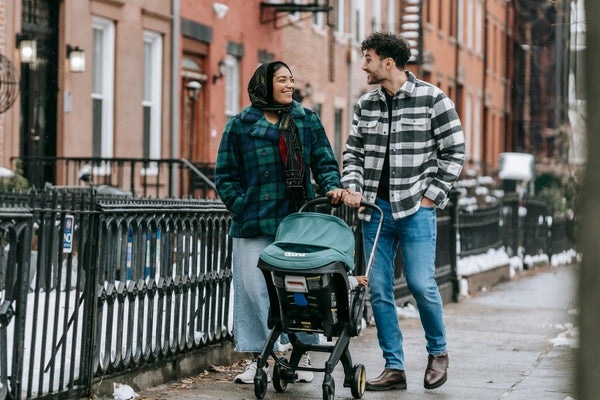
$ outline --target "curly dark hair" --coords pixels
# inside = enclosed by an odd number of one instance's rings
[[[393,59],[396,65],[399,69],[403,69],[411,56],[410,47],[407,41],[402,37],[391,33],[383,32],[375,32],[362,41],[360,50],[364,52],[372,48],[378,56],[383,59],[388,57]]]

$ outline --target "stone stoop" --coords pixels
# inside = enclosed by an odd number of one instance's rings
[[[479,292],[484,288],[489,289],[496,284],[510,280],[510,264],[504,264],[491,269],[468,275],[462,275],[463,279],[467,280],[468,286],[469,294],[473,295]]]

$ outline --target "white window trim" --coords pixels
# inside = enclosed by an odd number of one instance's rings
[[[365,0],[356,0],[355,5],[353,12],[354,16],[352,21],[355,22],[355,26],[351,30],[358,29],[356,33],[357,42],[360,43],[365,39]],[[358,18],[358,21],[355,21],[356,18]]]
[[[162,97],[162,64],[163,58],[162,39],[162,35],[156,32],[148,31],[144,31],[144,44],[149,43],[152,47],[152,53],[151,86],[150,101],[142,101],[142,106],[150,106],[151,111],[150,122],[150,131],[149,158],[161,158],[161,141],[162,137],[161,120],[161,115],[162,111],[161,107]],[[142,169],[142,174],[155,175],[158,173],[158,166],[154,163],[148,168]]]
[[[240,110],[240,70],[239,65],[241,61],[234,56],[228,53],[225,62],[227,70],[225,77],[226,83],[225,110],[225,114],[228,118],[236,115]],[[234,84],[234,93],[228,93],[227,87],[230,83]],[[230,99],[235,103],[235,107],[231,108]],[[231,72],[235,70],[235,74]],[[231,99],[227,97],[231,95]]]
[[[479,54],[483,53],[482,52],[483,28],[482,26],[484,17],[483,14],[483,7],[482,2],[478,0],[476,7],[476,16],[475,23],[476,21],[475,46],[475,51]]]
[[[471,160],[472,154],[471,155],[472,129],[472,101],[471,94],[467,94],[466,99],[465,109],[466,113],[465,120],[465,127],[464,131],[465,135],[465,154],[466,160]]]
[[[473,159],[477,165],[481,160],[481,101],[481,97],[477,94],[474,101],[474,118],[473,141]]]
[[[468,1],[467,10],[467,48],[473,50],[474,46],[473,43],[474,33],[473,35],[474,15],[474,11],[473,0],[466,0]]]
[[[464,5],[463,0],[458,0],[457,8],[456,13],[457,11],[457,34],[456,32],[458,43],[463,44],[464,44]]]
[[[101,145],[101,157],[108,158],[113,157],[114,137],[114,78],[115,26],[114,21],[93,15],[92,20],[92,28],[103,31],[102,66],[103,70],[102,83],[102,93],[98,94],[92,92],[92,99],[102,99],[102,122]],[[105,175],[110,174],[110,165],[102,165],[104,166],[94,167],[94,174],[99,175]]]
[[[336,19],[336,32],[339,33],[345,33],[345,0],[337,0]]]
[[[381,7],[382,5],[381,0],[373,0],[373,31],[376,32],[381,31],[382,27],[382,12]]]
[[[388,17],[388,27],[387,31],[392,33],[395,32],[395,0],[388,0],[388,11],[387,9]]]

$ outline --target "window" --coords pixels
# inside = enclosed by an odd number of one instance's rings
[[[466,97],[465,112],[464,130],[465,138],[465,154],[466,160],[471,161],[471,157],[472,125],[472,105],[471,96],[469,93]]]
[[[456,13],[457,19],[457,39],[459,43],[464,43],[463,30],[464,20],[463,22],[464,8],[463,0],[458,0]]]
[[[480,95],[475,97],[474,112],[473,135],[473,158],[476,163],[479,163],[481,158],[481,99]]]
[[[450,15],[449,24],[449,31],[450,37],[456,37],[457,21],[455,20],[456,12],[456,0],[450,0],[450,8],[449,17]]]
[[[395,0],[388,0],[388,9],[387,13],[388,19],[387,25],[388,23],[388,27],[387,31],[392,33],[395,32]]]
[[[473,31],[474,17],[473,0],[468,0],[467,15],[467,48],[469,49],[473,49],[473,40],[474,36]]]
[[[345,31],[345,0],[337,0],[336,17],[336,31],[339,33],[344,33]]]
[[[439,0],[438,5],[438,29],[439,31],[443,31],[443,18],[444,12],[443,14],[444,4],[448,3],[447,2],[447,0]]]
[[[235,116],[240,110],[240,60],[236,57],[230,54],[226,57],[226,71],[225,75],[226,93],[225,113],[227,117]]]
[[[322,106],[321,104],[317,103],[313,103],[311,106],[313,111],[321,118]]]
[[[100,17],[93,17],[92,23],[93,29],[92,79],[92,113],[93,117],[92,124],[92,154],[96,157],[113,157],[113,132],[114,74],[114,67],[115,27],[114,22]],[[103,172],[94,171],[99,174]]]
[[[482,29],[483,17],[484,19],[482,5],[481,1],[477,1],[476,8],[476,16],[475,23],[476,21],[475,40],[475,48],[476,52],[480,54],[482,51],[483,27]]]
[[[342,132],[343,114],[343,110],[336,108],[334,111],[334,149],[337,160],[342,160],[343,156],[342,151]]]
[[[144,31],[144,78],[142,108],[143,110],[143,158],[161,158],[161,99],[162,77],[162,36],[157,33],[149,31]]]
[[[377,32],[381,31],[382,14],[381,11],[381,0],[373,0],[373,32]]]
[[[356,42],[360,43],[365,37],[365,0],[356,0],[354,12],[355,16],[356,38],[355,36]]]

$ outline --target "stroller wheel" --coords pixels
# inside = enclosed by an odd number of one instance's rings
[[[267,389],[267,375],[265,371],[261,368],[259,368],[256,373],[254,380],[254,389],[255,395],[257,399],[264,399]]]
[[[361,399],[365,391],[366,379],[366,373],[364,365],[358,364],[353,367],[353,374],[351,386],[351,392],[353,397],[357,399]]]
[[[284,377],[286,375],[287,369],[282,367],[280,364],[276,363],[274,367],[273,374],[273,385],[274,389],[278,392],[283,392],[286,390],[288,383]]]
[[[323,399],[326,400],[332,400],[334,399],[335,391],[335,383],[330,374],[326,374],[322,385],[323,393]]]

